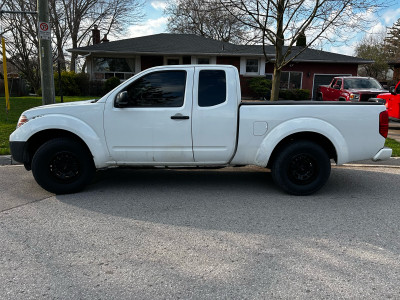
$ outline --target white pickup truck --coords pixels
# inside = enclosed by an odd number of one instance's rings
[[[10,135],[10,146],[13,158],[24,164],[27,170],[31,169],[38,184],[48,191],[56,193],[68,193],[80,191],[91,181],[96,169],[118,166],[197,167],[255,165],[271,169],[273,180],[286,192],[297,195],[306,195],[318,191],[327,181],[331,170],[331,159],[340,164],[364,159],[383,160],[391,156],[392,150],[383,146],[388,132],[388,117],[385,106],[378,103],[301,102],[289,101],[267,102],[241,102],[239,75],[236,67],[220,65],[159,66],[145,70],[125,82],[98,100],[66,103],[39,107],[24,111],[20,118],[16,130]]]

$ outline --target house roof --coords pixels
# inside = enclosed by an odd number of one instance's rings
[[[263,56],[263,49],[261,45],[237,45],[219,41],[191,34],[179,34],[163,33],[154,35],[139,37],[98,44],[67,50],[71,52],[83,55],[95,53],[102,54],[119,54],[130,55],[128,54],[153,55],[161,54],[168,55],[194,55],[239,56]],[[302,62],[349,63],[364,64],[374,62],[369,60],[365,60],[360,58],[307,48],[293,61]],[[265,49],[268,57],[274,58],[275,51],[274,46],[268,45]],[[293,47],[291,55],[294,55],[304,48],[299,47]]]

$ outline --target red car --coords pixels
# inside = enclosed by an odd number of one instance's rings
[[[326,86],[319,86],[317,97],[317,100],[324,101],[351,101],[355,102],[362,101],[367,101],[371,98],[377,97],[377,95],[387,91],[380,84],[376,79],[369,77],[358,77],[334,77],[330,85]]]
[[[386,103],[386,107],[390,118],[400,119],[400,81],[399,81],[396,86],[391,86],[389,90],[391,92],[387,93],[379,94],[376,98],[384,99]]]

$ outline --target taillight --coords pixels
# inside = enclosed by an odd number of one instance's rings
[[[387,138],[388,134],[389,124],[389,118],[388,113],[386,110],[380,113],[379,124],[379,133],[385,138]]]

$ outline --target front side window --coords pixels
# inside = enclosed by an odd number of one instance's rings
[[[201,107],[208,107],[217,105],[222,103],[226,101],[226,76],[225,71],[219,70],[202,70],[199,74],[198,104]]]
[[[184,105],[184,100],[186,81],[186,71],[175,70],[171,71],[163,71],[147,74],[130,84],[124,91],[127,91],[128,97],[128,103],[127,107],[180,107]]]
[[[246,73],[258,73],[259,71],[259,63],[258,59],[247,59],[246,62]]]

